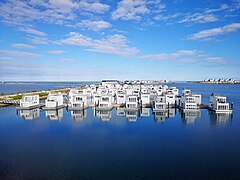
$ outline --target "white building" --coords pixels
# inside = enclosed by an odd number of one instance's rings
[[[54,93],[49,93],[49,94],[45,102],[45,108],[53,109],[56,108],[62,107],[64,106],[63,101],[63,95],[60,93],[56,93],[52,94]]]
[[[196,99],[196,97],[191,95],[184,95],[186,96],[182,96],[181,99],[180,106],[184,111],[189,110],[197,110],[199,109],[198,106]]]
[[[165,111],[166,109],[166,100],[165,96],[161,95],[162,96],[157,96],[155,101],[153,101],[153,111]]]
[[[125,107],[128,109],[138,109],[138,96],[134,95],[131,95],[127,96],[126,104]]]
[[[227,98],[224,96],[216,96],[213,94],[211,94],[210,99],[209,107],[213,110],[218,113],[232,113],[232,109],[231,111],[228,101],[227,103]]]
[[[150,100],[150,94],[146,93],[142,94],[141,93],[140,100],[142,105],[149,105],[151,103]]]
[[[168,106],[171,107],[175,105],[176,96],[173,94],[165,94],[165,100],[167,108]]]
[[[118,92],[116,95],[116,104],[122,105],[126,103],[126,94],[122,92]]]
[[[96,109],[104,109],[108,110],[113,108],[113,101],[114,101],[112,96],[110,95],[101,95],[100,99],[97,105]]]
[[[38,107],[39,105],[39,95],[23,95],[21,100],[20,101],[20,109],[23,108],[21,109],[27,108],[31,108]]]
[[[72,110],[78,110],[88,108],[88,105],[87,96],[82,94],[83,95],[79,94],[73,94],[71,100],[69,104],[69,109]]]

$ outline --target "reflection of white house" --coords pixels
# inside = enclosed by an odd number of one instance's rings
[[[84,110],[73,110],[71,111],[71,115],[74,120],[82,120],[86,118],[87,116],[87,110],[86,109]]]
[[[54,108],[63,107],[63,95],[61,93],[57,93],[55,94],[49,93],[49,94],[45,102],[45,108]]]
[[[69,109],[76,109],[76,110],[80,109],[84,109],[88,107],[87,98],[87,96],[86,95],[74,94],[72,97],[72,98],[69,105]]]
[[[23,109],[19,110],[19,113],[20,117],[24,118],[26,120],[31,120],[39,117],[40,116],[40,112],[39,108],[34,108],[36,109],[26,110],[28,109]]]
[[[149,117],[150,115],[150,108],[142,108],[141,111],[141,117]]]
[[[55,110],[47,110],[46,113],[46,117],[50,120],[61,120],[63,116],[63,109],[59,109]]]
[[[232,113],[232,111],[229,106],[229,102],[228,104],[227,99],[225,96],[216,96],[213,94],[211,94],[210,99],[209,107],[213,110],[218,113]]]
[[[113,105],[112,107],[113,103],[113,97],[110,95],[101,95],[101,96],[96,108],[99,109],[104,109],[108,110],[112,109]]]
[[[102,121],[110,121],[111,119],[111,111],[107,110],[97,110],[95,111],[94,112],[96,117],[100,118]]]
[[[20,108],[31,108],[39,106],[39,95],[23,95],[21,100],[20,101]]]
[[[201,117],[201,111],[199,110],[195,110],[197,111],[185,111],[183,114],[183,118],[184,122],[188,124],[193,123],[194,123],[196,119]]]
[[[154,120],[157,122],[163,122],[161,123],[165,122],[165,119],[167,115],[167,112],[165,111],[157,111],[155,112],[154,113]]]
[[[229,119],[229,113],[217,113],[209,111],[209,116],[212,124],[221,125],[225,125]]]
[[[129,110],[125,111],[125,116],[128,121],[132,122],[136,122],[137,120],[137,115],[138,111],[136,110]]]
[[[125,107],[128,109],[138,109],[138,96],[136,95],[131,95],[127,96],[127,98]]]
[[[125,116],[125,112],[124,109],[126,108],[119,108],[118,106],[117,111],[117,116]]]

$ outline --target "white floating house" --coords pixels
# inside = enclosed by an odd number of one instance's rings
[[[231,111],[228,101],[227,103],[227,98],[224,96],[217,96],[213,94],[211,94],[210,99],[209,107],[217,113],[232,113],[232,109]]]
[[[57,93],[53,94],[54,93],[49,93],[49,94],[45,102],[45,109],[54,109],[59,108],[64,106],[63,101],[63,95],[61,93]]]
[[[23,95],[21,100],[20,101],[20,109],[27,109],[37,107],[39,106],[39,95]]]
[[[31,110],[23,109],[19,110],[19,113],[20,117],[24,118],[26,120],[30,120],[40,117],[40,112],[39,108],[34,108],[36,109],[29,109]]]
[[[191,110],[197,110],[199,109],[198,106],[196,99],[196,97],[191,95],[186,95],[181,97],[180,106],[184,111]]]
[[[99,102],[102,95],[103,94],[97,93],[93,93],[93,104],[97,104]]]
[[[125,108],[130,109],[138,109],[138,96],[136,95],[131,95],[127,96],[127,98]]]
[[[69,105],[69,109],[72,110],[79,110],[83,109],[88,108],[87,97],[86,95],[76,94],[75,93],[72,97],[72,98]]]
[[[126,103],[126,94],[123,92],[118,92],[116,95],[116,104],[122,105]]]
[[[153,101],[153,111],[165,111],[166,109],[166,100],[165,96],[157,96],[155,101]]]
[[[140,96],[140,101],[142,105],[149,105],[150,103],[150,94],[146,93],[142,94]]]
[[[171,107],[175,105],[176,101],[176,96],[173,94],[165,94],[165,99],[166,105],[167,107]]]
[[[96,108],[97,110],[101,109],[105,110],[109,110],[113,108],[113,97],[110,95],[103,95],[101,96]]]

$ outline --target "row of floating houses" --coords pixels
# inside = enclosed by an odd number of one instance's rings
[[[137,110],[143,107],[151,107],[153,111],[165,111],[173,107],[178,108],[185,112],[186,111],[195,111],[201,108],[207,108],[218,113],[232,113],[232,108],[228,102],[226,96],[220,96],[213,94],[210,95],[209,105],[202,105],[202,98],[201,94],[194,93],[189,89],[183,89],[179,97],[179,90],[175,87],[170,87],[166,85],[157,85],[125,84],[121,84],[117,81],[102,81],[102,83],[98,85],[96,84],[89,85],[82,89],[70,89],[69,93],[65,95],[60,93],[50,93],[46,99],[44,104],[40,103],[39,99],[39,95],[24,95],[20,101],[19,109],[29,109],[37,107],[41,107],[46,110],[56,109],[66,107],[70,110],[83,110],[89,107],[93,107],[97,110],[110,110],[115,107],[121,107],[125,110]]]
[[[110,121],[116,117],[123,118],[130,122],[136,122],[139,120],[143,120],[144,118],[153,117],[154,122],[158,122],[163,123],[171,119],[174,119],[177,113],[177,108],[171,108],[166,111],[158,111],[152,112],[150,108],[142,108],[138,110],[126,110],[122,107],[118,107],[113,110],[95,110],[95,108],[91,109],[77,110],[73,110],[69,111],[73,121],[78,122],[82,121],[86,119],[89,114],[92,117],[89,113],[93,113],[93,116],[97,118],[102,122],[106,122]],[[215,113],[212,111],[208,111],[209,119],[212,125],[224,125],[233,117],[225,113]],[[182,121],[185,124],[192,124],[201,117],[201,110],[195,111],[188,111],[184,112],[179,110]],[[33,109],[25,109],[17,110],[17,114],[22,118],[26,120],[31,120],[40,118],[40,108],[35,108]],[[64,108],[59,108],[61,109],[49,110],[45,111],[45,115],[49,120],[54,121],[61,121],[64,116]]]

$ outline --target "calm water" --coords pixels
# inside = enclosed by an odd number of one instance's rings
[[[88,84],[92,84],[92,82],[86,83],[88,82],[78,83],[50,83],[46,82],[44,83],[27,83],[9,84],[0,84],[0,95],[1,93],[8,94],[22,92],[24,92],[36,90],[47,90],[63,88],[74,87],[84,86]]]
[[[240,180],[240,106],[240,85],[199,85],[177,84],[179,89],[186,87],[203,94],[206,100],[212,91],[218,93],[228,95],[229,102],[234,101],[234,112],[232,116],[223,115],[219,116],[206,110],[202,110],[196,113],[184,114],[174,109],[165,114],[158,114],[152,113],[151,109],[144,109],[138,112],[130,112],[124,115],[120,109],[114,109],[109,112],[97,112],[90,108],[85,111],[69,111],[65,109],[49,112],[37,109],[30,111],[16,111],[15,107],[0,108],[0,179],[105,179],[184,179],[188,180],[199,179],[236,179]]]

